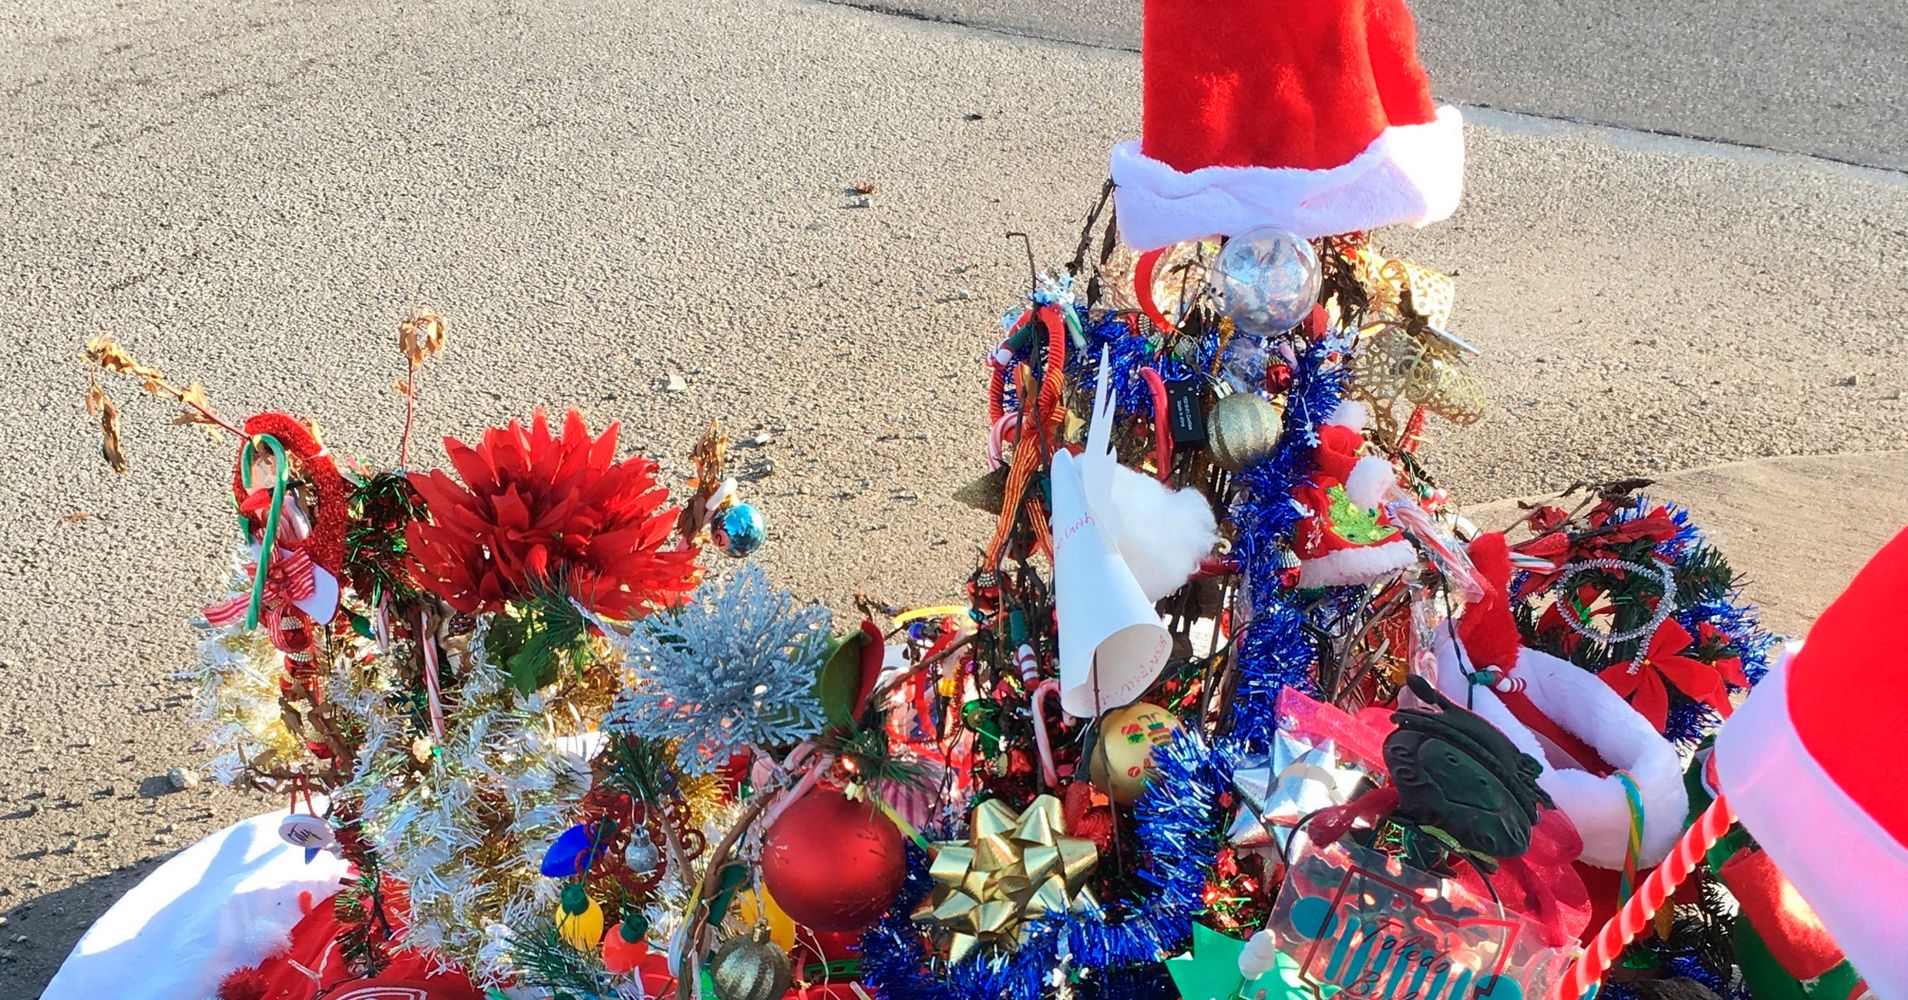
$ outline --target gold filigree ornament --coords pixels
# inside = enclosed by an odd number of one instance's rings
[[[951,962],[959,962],[983,943],[1012,950],[1040,919],[1051,914],[1086,912],[1100,905],[1086,881],[1100,860],[1093,841],[1065,836],[1063,806],[1058,798],[1043,793],[1018,814],[997,798],[986,801],[974,808],[967,840],[935,842],[930,874],[936,886],[911,917],[936,929]]]
[[[1366,250],[1359,261],[1372,294],[1371,307],[1352,366],[1354,396],[1372,403],[1381,434],[1397,436],[1390,407],[1400,400],[1461,425],[1473,424],[1484,414],[1485,398],[1482,389],[1463,365],[1478,351],[1446,330],[1454,298],[1454,285],[1449,277],[1403,260],[1386,260]]]

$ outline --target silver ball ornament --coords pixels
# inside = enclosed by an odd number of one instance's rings
[[[645,875],[655,870],[661,862],[660,850],[654,842],[645,835],[638,834],[632,838],[624,851],[624,860],[631,872],[640,875]]]
[[[1317,302],[1321,283],[1320,262],[1310,243],[1290,232],[1276,227],[1257,227],[1229,238],[1212,266],[1212,280],[1225,312],[1240,331],[1265,336],[1281,333],[1299,324]]]

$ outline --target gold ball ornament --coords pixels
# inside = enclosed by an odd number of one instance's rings
[[[1152,769],[1151,760],[1154,749],[1170,740],[1179,727],[1179,720],[1168,710],[1150,703],[1137,702],[1108,712],[1098,721],[1095,745],[1089,750],[1088,779],[1117,803],[1129,806],[1141,796]]]
[[[720,946],[711,960],[709,972],[717,1000],[778,1000],[792,988],[793,970],[787,953],[773,943],[759,936],[740,936],[729,940]]]
[[[1208,412],[1208,450],[1217,464],[1228,471],[1237,472],[1269,457],[1275,449],[1281,436],[1282,412],[1278,406],[1255,393],[1239,392],[1217,399]]]

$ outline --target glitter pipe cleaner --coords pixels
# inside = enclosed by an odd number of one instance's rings
[[[1551,1000],[1578,1000],[1591,986],[1599,981],[1625,948],[1644,928],[1670,895],[1702,862],[1706,852],[1734,823],[1734,815],[1724,796],[1718,795],[1679,840],[1670,854],[1648,877],[1614,917],[1604,925],[1568,975],[1553,992]]]

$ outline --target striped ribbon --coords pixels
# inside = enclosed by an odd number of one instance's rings
[[[1622,874],[1619,887],[1619,905],[1627,903],[1633,894],[1641,849],[1641,844],[1644,822],[1644,810],[1639,788],[1628,771],[1619,771],[1614,774],[1623,787],[1630,815],[1628,841]]]
[[[283,607],[310,598],[315,592],[314,563],[304,549],[281,544],[274,549],[264,584],[265,603],[268,609],[275,608],[282,612]],[[208,622],[217,627],[225,627],[245,618],[252,601],[248,594],[234,596],[227,600],[202,609],[202,613]],[[254,561],[246,569],[247,575],[257,575],[259,565]]]

